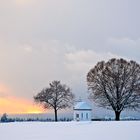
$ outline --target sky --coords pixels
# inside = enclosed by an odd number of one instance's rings
[[[140,63],[140,54],[139,56],[140,48],[140,20],[139,18],[140,8],[139,9],[140,1],[138,0],[63,0],[0,0],[0,113],[27,113],[32,112],[36,113],[45,111],[34,104],[33,97],[45,87],[47,87],[50,82],[54,80],[58,80],[70,86],[77,99],[81,97],[84,101],[88,97],[88,93],[86,81],[86,75],[90,69],[94,67],[98,61],[107,60],[114,57],[119,58],[121,57],[128,60],[132,59]]]

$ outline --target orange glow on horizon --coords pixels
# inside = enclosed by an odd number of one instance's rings
[[[5,85],[0,83],[0,114],[6,113],[9,114],[24,114],[29,113],[27,114],[32,113],[44,113],[45,111],[46,110],[42,109],[43,108],[39,106],[34,103],[32,103],[34,102],[27,99],[19,98],[18,98],[14,96],[11,96],[12,93],[14,93],[9,87]]]
[[[6,113],[9,114],[24,114],[29,113],[27,114],[34,113],[43,113],[45,112],[41,107],[36,105],[28,100],[18,98],[14,97],[8,97],[4,98],[0,98],[0,114]]]

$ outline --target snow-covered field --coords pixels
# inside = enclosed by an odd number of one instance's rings
[[[125,121],[123,122],[56,122],[58,123],[52,122],[41,122],[13,123],[1,123],[0,126],[0,140],[140,140],[140,122],[138,121],[129,122]]]

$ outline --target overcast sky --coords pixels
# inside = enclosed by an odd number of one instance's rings
[[[33,95],[37,94],[41,89],[47,86],[53,80],[60,80],[70,86],[78,98],[85,98],[88,96],[86,82],[86,74],[98,61],[107,60],[113,57],[119,58],[122,57],[126,59],[133,59],[140,63],[140,20],[139,16],[140,10],[140,0],[0,0],[0,88],[0,98],[13,97],[33,101]]]

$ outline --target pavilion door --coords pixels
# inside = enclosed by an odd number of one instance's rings
[[[79,114],[76,114],[76,120],[79,121],[80,117],[79,119]]]

